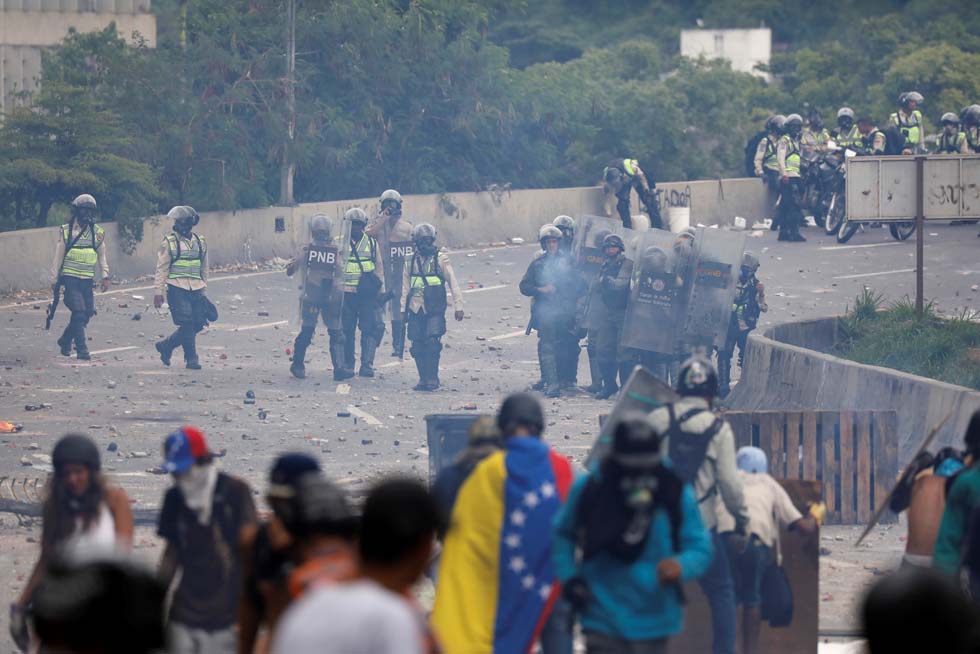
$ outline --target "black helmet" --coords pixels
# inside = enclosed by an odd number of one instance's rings
[[[942,115],[940,122],[943,126],[950,125],[959,125],[960,121],[958,116],[951,112],[947,112]]]
[[[540,436],[544,430],[544,417],[540,402],[531,393],[516,393],[507,397],[502,404],[497,416],[497,424],[501,433],[505,438],[513,435],[518,428],[524,427],[533,435]]]
[[[94,223],[97,213],[97,204],[93,196],[89,194],[80,194],[71,202],[71,214],[73,219],[76,219],[83,223],[89,224]]]
[[[354,207],[347,210],[344,215],[344,220],[352,223],[359,223],[365,226],[368,222],[366,213],[361,209],[357,207]]]
[[[332,237],[332,226],[330,218],[324,214],[318,213],[313,216],[311,220],[310,227],[311,233],[314,239],[320,241],[330,241]]]
[[[676,391],[682,396],[695,396],[709,398],[717,397],[719,385],[718,375],[714,366],[709,360],[699,357],[692,357],[683,363],[679,372]]]
[[[398,191],[393,189],[385,190],[380,197],[380,205],[382,212],[389,208],[391,209],[391,213],[400,214],[402,209],[402,197]]]
[[[778,133],[782,131],[786,120],[785,116],[778,114],[769,117],[766,122],[765,129],[770,132],[774,132]]]
[[[301,477],[312,472],[318,473],[321,469],[317,460],[305,453],[288,453],[278,456],[269,472],[269,487],[267,495],[270,499],[292,499],[296,494],[296,489]]]
[[[60,439],[56,444],[52,452],[52,463],[57,473],[63,466],[69,464],[79,464],[87,466],[92,472],[98,472],[101,466],[100,455],[97,447],[91,439],[85,436],[77,434],[69,434]]]
[[[816,110],[812,110],[809,114],[809,123],[811,127],[816,130],[820,130],[824,127],[824,123],[821,114]]]
[[[625,251],[625,245],[621,237],[616,234],[610,233],[603,238],[602,245],[603,249],[614,246],[619,248],[621,252]]]
[[[802,129],[803,123],[803,119],[799,114],[793,113],[786,117],[785,128],[788,132],[794,133],[792,132],[798,133]]]
[[[538,237],[542,250],[546,250],[545,243],[548,240],[560,241],[563,236],[562,231],[554,225],[549,223],[544,225],[540,228]]]
[[[420,223],[412,229],[411,236],[416,249],[422,254],[429,255],[436,251],[435,243],[437,236],[437,232],[435,227],[428,223]]]
[[[963,124],[969,127],[980,125],[980,105],[974,104],[964,108],[960,115],[961,121]]]
[[[303,475],[297,480],[295,497],[293,501],[295,512],[293,523],[287,527],[292,534],[301,538],[311,534],[330,534],[353,537],[356,526],[356,517],[343,491],[333,483],[317,472],[310,472]]]
[[[573,236],[575,229],[575,223],[574,219],[566,215],[559,215],[554,220],[552,224],[557,227],[566,238]]]
[[[647,414],[641,411],[633,410],[624,413],[614,428],[611,455],[616,462],[626,467],[637,467],[646,468],[651,467],[659,463],[661,459],[661,436],[653,428],[647,418]]]
[[[172,208],[167,215],[169,218],[174,220],[174,231],[186,236],[199,222],[200,216],[192,207],[184,205],[179,205]]]
[[[644,250],[642,258],[642,268],[647,271],[662,271],[666,269],[668,261],[668,257],[665,251],[661,247],[655,246],[650,246]]]

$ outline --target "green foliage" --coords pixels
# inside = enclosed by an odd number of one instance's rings
[[[838,323],[838,340],[834,349],[845,358],[862,363],[893,368],[914,374],[980,390],[980,323],[976,314],[967,313],[951,318],[939,317],[934,304],[926,304],[921,319],[917,314],[914,301],[907,296],[882,310],[883,296],[866,288],[856,299],[854,306]]]
[[[283,161],[296,164],[294,197],[300,202],[376,195],[381,188],[396,187],[407,193],[449,193],[509,183],[513,188],[593,185],[607,160],[632,155],[659,181],[743,175],[743,146],[770,113],[820,109],[829,124],[841,104],[885,122],[899,91],[915,88],[924,94],[927,128],[942,114],[980,99],[980,14],[967,0],[955,0],[941,12],[925,0],[839,0],[833,4],[800,0],[612,0],[602,3],[575,0],[304,0],[297,3],[296,139],[290,142],[284,45],[286,0],[160,0],[152,5],[158,19],[158,48],[126,47],[114,28],[91,34],[73,34],[45,58],[41,90],[32,100],[35,111],[14,111],[0,128],[0,229],[42,225],[79,191],[95,193],[106,217],[120,219],[126,238],[140,238],[140,217],[182,203],[202,211],[262,206],[278,201]],[[773,27],[772,84],[711,60],[690,61],[677,56],[679,31],[701,20],[707,27]]]

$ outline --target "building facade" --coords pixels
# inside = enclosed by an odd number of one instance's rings
[[[702,29],[682,30],[680,40],[680,55],[694,59],[703,56],[708,59],[728,59],[734,70],[755,74],[768,80],[768,75],[755,69],[758,64],[767,65],[771,62],[772,36],[770,28],[756,29]]]

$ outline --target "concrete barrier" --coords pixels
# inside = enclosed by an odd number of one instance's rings
[[[437,227],[440,243],[453,247],[487,244],[518,237],[533,241],[541,224],[561,214],[576,216],[601,213],[603,204],[602,190],[596,186],[580,188],[513,190],[404,196],[404,213],[413,222],[428,221]],[[272,207],[231,212],[206,212],[197,230],[207,237],[212,267],[291,255],[299,244],[305,242],[310,217],[319,211],[340,218],[349,207],[360,206],[371,215],[378,210],[377,198],[303,204],[295,207]],[[689,206],[692,224],[729,225],[737,214],[751,221],[768,215],[768,199],[762,184],[756,178],[664,183],[657,187],[663,213],[671,206]],[[41,289],[49,285],[58,228],[52,227],[0,233],[0,291]],[[161,239],[171,228],[170,222],[159,216],[146,220],[143,238],[130,255],[122,251],[114,223],[105,223],[111,272],[114,277],[131,279],[152,273]]]
[[[905,463],[912,457],[929,431],[951,411],[951,417],[937,435],[932,449],[946,445],[962,446],[962,439],[971,415],[980,408],[980,392],[887,368],[854,363],[826,353],[833,345],[839,320],[835,317],[780,325],[749,336],[742,376],[727,403],[732,409],[747,410],[769,409],[844,410],[895,410],[898,415],[899,463]]]

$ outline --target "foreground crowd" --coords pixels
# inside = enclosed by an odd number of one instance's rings
[[[692,358],[681,367],[676,400],[649,413],[626,411],[617,417],[608,451],[580,475],[542,439],[546,420],[535,396],[522,393],[507,397],[495,418],[478,418],[470,428],[468,447],[436,478],[431,491],[411,478],[391,478],[377,483],[358,512],[322,472],[316,459],[301,453],[282,454],[272,465],[265,497],[271,514],[261,523],[248,484],[218,469],[203,432],[187,425],[165,437],[163,465],[175,482],[164,496],[156,531],[166,544],[156,572],[132,563],[133,517],[125,490],[105,482],[96,443],[81,434],[63,437],[51,452],[54,468],[44,505],[41,555],[10,615],[11,633],[20,650],[85,654],[169,651],[174,654],[277,653],[391,654],[525,652],[539,644],[543,654],[571,654],[577,622],[589,653],[660,653],[684,627],[684,582],[698,580],[710,604],[714,652],[736,652],[737,610],[741,607],[742,652],[758,653],[761,619],[780,627],[778,599],[763,593],[762,579],[777,559],[781,526],[814,536],[826,510],[819,502],[800,511],[769,473],[765,453],[753,446],[735,450],[732,428],[713,409],[718,377],[708,361]],[[901,481],[894,509],[920,512],[924,495],[918,484],[934,471],[942,489],[941,522],[933,535],[938,578],[922,572],[929,562],[907,556],[907,576],[887,580],[869,595],[865,616],[868,635],[893,641],[895,634],[882,626],[930,596],[937,621],[973,621],[942,637],[975,644],[976,613],[951,580],[961,578],[974,598],[980,585],[980,428],[980,411],[969,422],[965,455],[917,461]],[[426,575],[436,584],[431,616],[416,601],[413,589]]]

